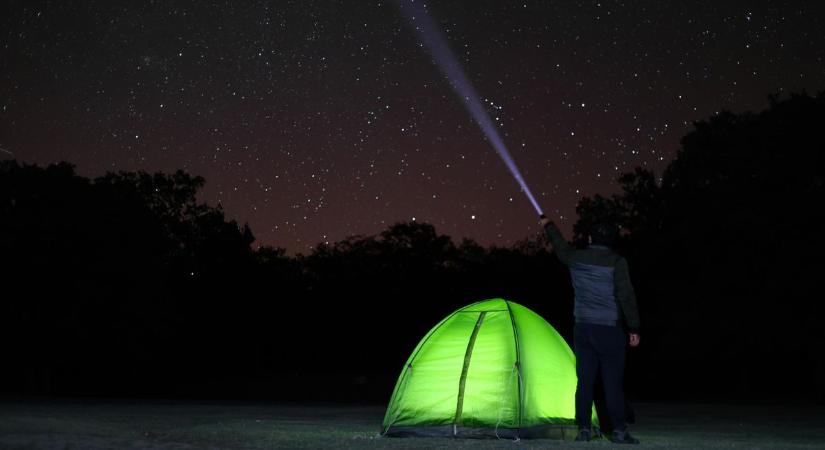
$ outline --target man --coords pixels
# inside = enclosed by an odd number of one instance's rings
[[[611,249],[620,234],[617,226],[610,224],[597,224],[590,235],[590,244],[586,249],[578,250],[571,247],[553,222],[542,215],[541,223],[550,239],[556,254],[560,261],[569,268],[575,295],[574,306],[575,323],[574,332],[574,347],[577,360],[576,421],[579,431],[576,441],[588,441],[591,437],[591,415],[596,377],[601,371],[608,413],[614,426],[613,443],[639,444],[638,440],[628,434],[625,414],[625,402],[622,384],[627,342],[632,347],[639,346],[639,318],[633,289],[626,260]],[[630,331],[627,335],[622,326],[623,320]]]

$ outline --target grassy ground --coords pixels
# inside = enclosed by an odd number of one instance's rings
[[[0,402],[0,449],[269,449],[280,448],[301,449],[336,448],[392,449],[471,448],[475,449],[604,448],[615,446],[604,440],[587,444],[549,440],[500,441],[421,438],[380,438],[378,432],[383,414],[383,407],[253,405],[243,404],[92,402]],[[825,408],[772,406],[730,406],[642,404],[636,406],[638,423],[631,429],[642,442],[641,448],[688,449],[726,449],[825,448]]]

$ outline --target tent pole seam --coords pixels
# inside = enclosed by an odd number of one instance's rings
[[[472,355],[473,348],[480,328],[486,315],[486,311],[481,311],[469,339],[465,353],[463,365],[459,383],[459,389],[456,407],[456,411],[453,423],[454,436],[456,433],[458,424],[461,419],[467,375]]]
[[[520,431],[522,427],[523,409],[524,404],[521,372],[520,355],[520,347],[516,323],[514,315],[508,300],[504,300],[508,310],[511,322],[516,349],[516,361],[515,363],[518,375],[518,430]]]

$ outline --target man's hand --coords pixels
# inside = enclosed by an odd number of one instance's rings
[[[636,347],[639,345],[640,341],[640,335],[637,333],[629,333],[629,343],[630,347]]]
[[[542,227],[544,227],[551,222],[551,220],[545,216],[542,216],[540,220],[540,223]]]

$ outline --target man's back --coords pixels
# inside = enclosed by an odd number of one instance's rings
[[[574,249],[565,240],[556,226],[551,222],[545,228],[560,261],[570,269],[575,295],[574,313],[577,322],[604,325],[620,325],[623,315],[631,331],[639,328],[639,321],[635,298],[626,260],[608,247],[599,245],[592,245],[585,249]]]
[[[572,252],[568,265],[575,294],[574,314],[578,322],[605,325],[618,325],[620,318],[615,292],[615,275],[616,265],[620,257],[606,247],[592,246],[586,249]]]

